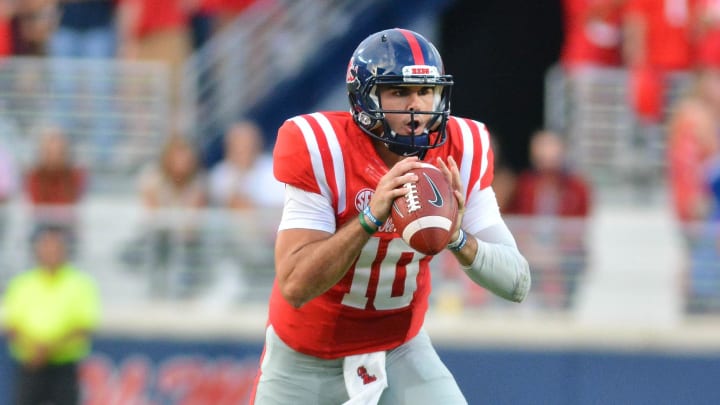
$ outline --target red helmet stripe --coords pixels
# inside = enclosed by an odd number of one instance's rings
[[[425,63],[423,54],[422,49],[417,39],[413,33],[407,30],[402,29],[398,29],[406,39],[408,42],[413,55],[414,60],[416,65],[424,65]]]

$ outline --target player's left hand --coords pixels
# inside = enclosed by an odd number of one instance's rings
[[[465,210],[465,191],[461,181],[458,165],[452,156],[448,156],[446,164],[439,156],[437,159],[437,165],[451,186],[458,204],[458,210],[455,224],[455,228],[451,236],[451,241],[457,240]]]

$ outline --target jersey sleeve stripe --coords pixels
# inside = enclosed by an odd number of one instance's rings
[[[467,185],[466,193],[466,197],[468,196],[471,190],[470,183],[470,179],[473,163],[474,142],[470,127],[463,119],[457,118],[452,118],[457,124],[461,132],[463,143],[463,154],[459,169],[462,184]]]
[[[323,132],[327,141],[332,160],[333,169],[335,184],[335,189],[337,196],[337,212],[342,213],[347,209],[346,204],[346,196],[344,192],[346,188],[345,181],[344,159],[337,135],[332,125],[325,115],[318,113],[314,113],[310,115],[316,120]]]
[[[482,156],[481,161],[480,177],[481,179],[485,176],[488,166],[488,153],[490,149],[490,141],[489,134],[484,124],[482,124],[476,121],[473,121],[476,126],[477,126],[480,136]]]
[[[291,121],[295,123],[301,131],[309,152],[311,163],[315,177],[317,183],[321,193],[329,201],[333,201],[333,197],[330,191],[323,166],[322,158],[319,146],[315,137],[314,132],[306,118],[302,116],[291,118]]]

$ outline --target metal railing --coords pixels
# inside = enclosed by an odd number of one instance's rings
[[[690,73],[680,72],[667,75],[665,96],[662,107],[663,122],[658,126],[643,127],[634,113],[631,103],[629,70],[622,68],[589,68],[568,74],[561,66],[557,65],[548,70],[545,80],[545,123],[548,128],[558,131],[566,137],[574,165],[595,182],[602,185],[609,184],[613,185],[631,183],[635,181],[656,181],[664,176],[666,135],[664,124],[675,102],[689,84]]]
[[[20,57],[0,59],[0,126],[3,138],[20,164],[28,165],[34,158],[38,132],[43,126],[56,126],[61,128],[71,140],[75,159],[95,174],[125,176],[157,153],[172,124],[169,120],[169,87],[168,69],[161,63],[115,60],[67,59]]]
[[[691,224],[684,227],[670,221],[664,210],[633,209],[625,206],[617,209],[608,208],[588,219],[565,219],[552,217],[506,216],[505,220],[531,267],[533,284],[526,302],[518,305],[501,300],[470,281],[464,274],[451,254],[443,253],[433,260],[433,306],[439,310],[560,314],[584,314],[592,320],[597,316],[619,316],[615,311],[639,316],[672,319],[683,314],[720,315],[720,234],[717,224]],[[249,304],[263,305],[267,300],[274,276],[274,243],[281,212],[280,207],[237,212],[213,208],[189,211],[167,210],[152,214],[144,210],[136,198],[94,195],[76,207],[73,225],[75,230],[74,262],[98,280],[107,307],[121,308],[129,303],[150,305],[159,299],[180,304],[209,301],[228,308]],[[40,211],[17,199],[6,207],[5,224],[0,241],[0,291],[11,276],[31,265],[30,239]]]
[[[152,214],[143,210],[138,201],[131,197],[93,196],[75,208],[75,260],[78,266],[96,276],[101,284],[105,299],[110,305],[164,298],[175,300],[227,299],[233,302],[250,302],[263,303],[266,299],[274,276],[273,253],[276,230],[281,216],[281,207],[239,212],[211,208],[191,211],[167,210]],[[582,219],[562,219],[550,217],[520,217],[508,216],[506,221],[531,266],[533,277],[533,287],[527,304],[517,306],[521,310],[560,312],[574,310],[589,271],[602,272],[596,259],[601,246],[590,245],[589,235],[598,228],[598,224]],[[452,255],[444,254],[433,260],[435,290],[433,301],[442,308],[488,309],[508,308],[512,305],[497,298],[471,282],[462,272]],[[39,210],[17,200],[8,207],[7,226],[4,230],[2,280],[26,268],[31,262],[29,242]],[[677,246],[657,246],[658,249],[671,250]],[[678,287],[674,294],[683,294],[683,289]],[[619,256],[629,252],[616,251]]]
[[[266,96],[281,82],[296,75],[307,61],[311,60],[316,53],[321,52],[324,45],[346,32],[353,18],[378,0],[359,2],[348,0],[334,0],[264,1],[260,0],[245,11],[189,58],[184,67],[181,114],[191,132],[201,137],[216,135],[218,131],[224,131],[230,123],[242,118],[249,108]]]

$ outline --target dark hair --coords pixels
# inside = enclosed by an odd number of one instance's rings
[[[37,242],[42,236],[49,234],[54,234],[60,236],[65,243],[69,242],[70,236],[70,232],[66,226],[55,224],[42,224],[37,226],[37,227],[33,233],[31,240],[33,244]]]

